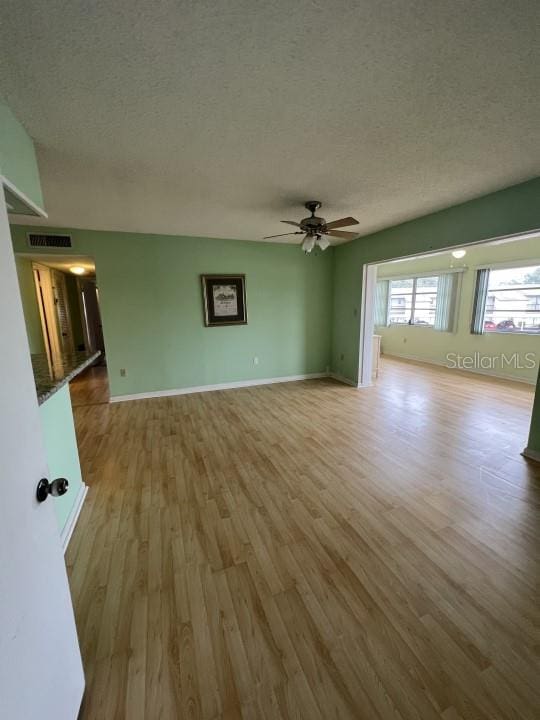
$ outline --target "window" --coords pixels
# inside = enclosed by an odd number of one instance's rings
[[[390,281],[390,300],[388,318],[389,324],[404,324],[430,326],[434,327],[436,314],[439,276],[417,277],[393,280]]]
[[[374,324],[379,327],[402,324],[429,327],[445,332],[453,332],[455,327],[455,311],[458,294],[460,271],[444,271],[432,276],[417,276],[377,280],[375,298]]]
[[[527,333],[540,334],[540,265],[512,268],[479,270],[477,274],[477,291],[475,295],[475,302],[472,331],[479,334],[486,332],[517,333]]]

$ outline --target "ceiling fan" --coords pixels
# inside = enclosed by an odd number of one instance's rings
[[[298,227],[300,229],[293,232],[270,236],[266,237],[262,239],[270,239],[283,236],[304,234],[305,236],[301,246],[305,253],[310,253],[317,245],[321,250],[325,250],[330,244],[330,240],[325,236],[336,237],[349,240],[356,239],[359,235],[357,233],[337,230],[337,228],[345,227],[357,224],[359,221],[352,217],[347,217],[327,223],[325,218],[315,216],[315,211],[321,207],[321,202],[317,201],[309,201],[305,203],[305,207],[311,212],[311,216],[303,219],[299,222],[283,220],[281,222]]]

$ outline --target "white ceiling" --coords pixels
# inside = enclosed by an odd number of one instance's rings
[[[536,0],[359,0],[188,1],[106,0],[4,0],[0,33],[2,70],[1,93],[36,141],[49,225],[249,239],[286,231],[279,219],[301,219],[306,199],[322,199],[327,220],[351,214],[357,217],[362,234],[540,175],[540,45],[538,38],[540,3]]]

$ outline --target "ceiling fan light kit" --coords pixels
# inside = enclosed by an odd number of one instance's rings
[[[337,228],[358,224],[358,221],[352,217],[347,217],[327,223],[325,219],[315,215],[315,211],[321,207],[321,202],[317,201],[307,201],[304,206],[312,213],[309,217],[303,219],[299,222],[286,220],[280,222],[299,228],[295,231],[272,236],[267,236],[263,239],[274,239],[272,238],[294,235],[305,235],[301,246],[305,253],[310,253],[316,245],[323,251],[330,246],[330,241],[327,236],[350,240],[354,239],[358,237],[358,233],[337,230]]]
[[[317,240],[317,244],[322,251],[326,249],[330,246],[330,242],[328,238],[324,236],[318,236]]]
[[[315,246],[315,242],[316,238],[314,236],[310,235],[306,235],[302,244],[302,248],[305,253],[309,253],[313,250]]]

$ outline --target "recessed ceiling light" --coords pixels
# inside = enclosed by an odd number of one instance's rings
[[[466,254],[466,250],[454,250],[456,251],[452,251],[452,256],[457,259],[463,258]]]
[[[70,267],[70,272],[77,275],[82,275],[86,273],[86,269],[84,267],[80,266],[74,266]]]

